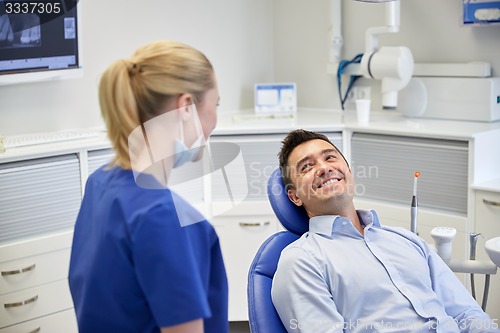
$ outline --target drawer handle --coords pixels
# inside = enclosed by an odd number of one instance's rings
[[[35,328],[35,329],[28,332],[26,333],[37,333],[41,331],[41,327],[39,327]]]
[[[9,308],[19,307],[25,305],[35,302],[38,298],[38,295],[36,295],[26,300],[17,302],[9,303],[4,303],[4,306],[6,309]]]
[[[239,222],[239,225],[242,227],[257,227],[266,226],[270,225],[270,221],[267,221],[263,222]]]
[[[483,198],[483,203],[488,205],[495,206],[500,206],[500,202],[493,201],[489,200]]]
[[[30,271],[34,270],[36,265],[34,264],[28,266],[17,270],[3,271],[1,273],[2,276],[4,276],[20,274]]]

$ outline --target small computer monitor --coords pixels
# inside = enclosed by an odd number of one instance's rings
[[[294,114],[297,110],[297,91],[295,83],[257,83],[255,86],[254,96],[255,100],[255,113],[262,114]]]
[[[464,25],[496,25],[500,24],[500,1],[496,0],[463,0],[463,21]]]
[[[36,2],[13,0],[0,0],[0,85],[21,83],[81,76],[82,72],[82,65],[79,29],[79,23],[77,0],[42,1]]]

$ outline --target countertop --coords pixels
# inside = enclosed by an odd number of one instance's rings
[[[301,108],[294,119],[286,118],[273,119],[269,118],[253,118],[251,110],[235,114],[228,114],[219,116],[217,128],[213,131],[215,135],[287,133],[291,129],[302,128],[315,131],[337,131],[348,130],[352,132],[410,136],[455,140],[469,140],[479,133],[490,131],[500,131],[500,122],[489,123],[430,119],[420,118],[409,118],[396,111],[372,111],[369,124],[357,123],[355,111],[351,110],[342,111],[336,110]]]
[[[477,184],[474,184],[470,187],[475,190],[482,190],[487,191],[500,193],[500,178],[496,179],[495,179]]]
[[[410,118],[406,117],[395,111],[372,111],[369,124],[362,124],[357,122],[354,110],[342,111],[338,110],[301,108],[294,118],[286,117],[253,117],[253,111],[241,111],[237,113],[218,114],[218,124],[212,135],[272,134],[284,134],[293,129],[302,128],[314,131],[327,132],[340,132],[344,131],[420,137],[467,141],[482,133],[490,131],[500,131],[500,122],[489,123]],[[97,149],[104,149],[110,146],[104,131],[101,135],[93,138],[46,144],[12,149],[0,154],[0,163],[8,162],[27,158],[31,159],[39,157],[68,153],[73,153],[78,150]]]

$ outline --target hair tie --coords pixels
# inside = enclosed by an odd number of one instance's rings
[[[131,69],[130,68],[129,72],[132,76],[136,74],[136,73],[140,73],[144,72],[142,70],[142,66],[135,63],[133,63]]]

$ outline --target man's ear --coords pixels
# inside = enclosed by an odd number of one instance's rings
[[[294,188],[289,188],[287,192],[288,198],[297,206],[302,206],[302,200],[298,197],[296,193],[296,189]]]

